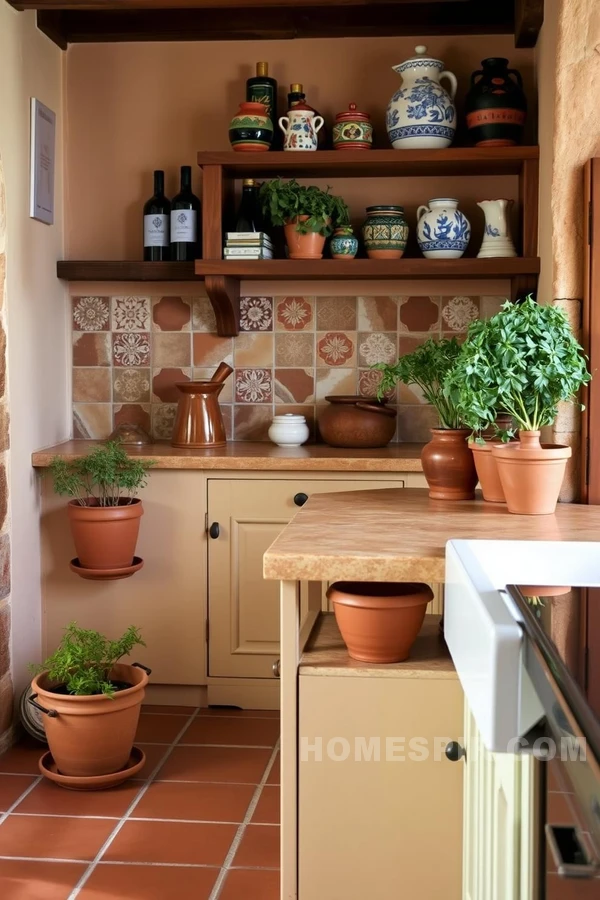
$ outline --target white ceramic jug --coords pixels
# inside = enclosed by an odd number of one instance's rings
[[[321,116],[316,115],[314,111],[303,109],[293,109],[288,110],[288,116],[279,118],[279,125],[284,134],[284,150],[316,151],[318,143],[317,134],[325,122]]]
[[[414,49],[418,55],[392,68],[403,80],[402,86],[393,96],[388,105],[386,123],[389,137],[394,149],[410,149],[443,148],[449,146],[454,138],[456,129],[456,110],[453,102],[457,88],[457,81],[453,72],[445,71],[443,61],[425,56],[427,48],[421,44]],[[446,91],[439,82],[445,78],[450,82],[450,91]]]
[[[471,234],[470,224],[467,218],[458,208],[458,200],[451,198],[437,198],[429,201],[428,205],[419,206],[417,210],[417,241],[425,258],[452,259],[460,258],[467,249]]]
[[[486,200],[476,203],[483,211],[485,218],[484,236],[477,258],[485,258],[516,257],[517,253],[511,238],[509,216],[513,200],[500,199],[496,200]]]

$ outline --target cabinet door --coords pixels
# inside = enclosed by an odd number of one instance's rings
[[[219,537],[208,540],[209,626],[209,676],[234,677],[274,678],[272,666],[279,654],[279,582],[265,581],[262,576],[263,555],[285,525],[298,510],[294,497],[304,494],[403,487],[403,481],[309,480],[232,480],[210,479],[208,483],[208,528],[215,522],[219,524]]]

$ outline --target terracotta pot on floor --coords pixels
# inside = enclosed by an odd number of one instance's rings
[[[336,582],[327,590],[327,597],[332,600],[337,623],[352,659],[375,663],[394,663],[406,659],[423,623],[427,605],[434,596],[427,584],[399,583]]]
[[[476,472],[478,477],[484,500],[490,502],[505,502],[505,498],[499,476],[495,457],[492,454],[492,444],[488,441],[481,443],[474,441],[470,441],[469,446],[473,456]]]
[[[289,251],[289,259],[322,259],[326,238],[317,232],[309,232],[303,235],[297,231],[296,222],[301,221],[306,221],[310,216],[299,216],[298,218],[284,226],[284,232]]]
[[[122,500],[117,507],[104,507],[97,504],[82,506],[76,501],[72,500],[67,505],[69,519],[79,563],[83,568],[98,569],[116,569],[131,566],[134,558],[143,509],[142,502],[137,498],[130,503]]]
[[[129,688],[115,692],[112,699],[104,695],[78,696],[53,692],[51,688],[56,686],[49,679],[46,671],[33,678],[31,685],[33,693],[37,695],[37,703],[48,710],[54,711],[55,715],[44,714],[42,718],[50,751],[58,769],[63,775],[85,777],[104,775],[120,771],[128,762],[136,733],[141,706],[148,681],[148,673],[140,667],[118,663],[111,671],[110,677],[112,681],[130,684]]]
[[[473,456],[466,441],[471,433],[469,429],[432,429],[432,439],[423,449],[421,453],[423,472],[429,486],[429,495],[432,499],[449,500],[462,500],[473,499],[477,478]]]
[[[492,453],[496,460],[500,479],[505,495],[509,512],[524,515],[549,515],[554,514],[564,476],[567,461],[571,454],[571,447],[555,444],[540,444],[540,431],[519,431],[519,441],[507,444],[492,444]]]

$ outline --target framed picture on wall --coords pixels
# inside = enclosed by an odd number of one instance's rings
[[[31,119],[30,188],[30,217],[50,225],[54,223],[54,190],[56,117],[55,113],[35,98],[31,98]]]

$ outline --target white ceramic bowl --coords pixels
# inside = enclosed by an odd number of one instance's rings
[[[309,429],[304,416],[289,413],[275,416],[274,417],[268,433],[270,440],[277,445],[281,447],[299,447],[309,439]]]

